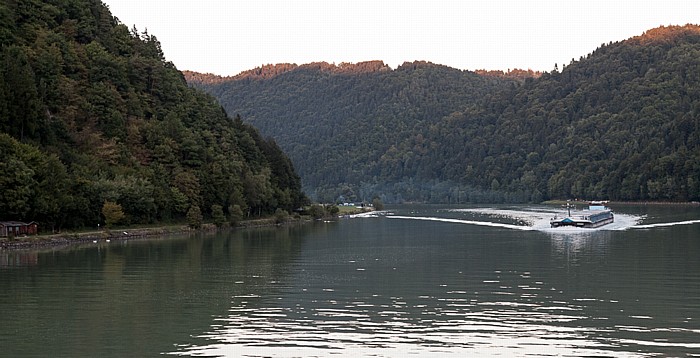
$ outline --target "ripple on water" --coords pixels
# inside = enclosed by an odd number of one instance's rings
[[[325,270],[332,262],[326,254],[332,250],[324,246],[319,249],[324,265],[317,282],[303,282],[308,289],[296,290],[283,300],[256,299],[248,296],[234,297],[234,307],[225,318],[217,320],[201,338],[206,339],[201,345],[183,346],[172,354],[196,356],[312,357],[497,356],[599,356],[632,357],[673,352],[700,353],[700,330],[691,327],[697,317],[685,312],[674,322],[664,321],[655,313],[629,307],[644,308],[623,295],[612,294],[608,291],[579,289],[573,286],[580,283],[551,279],[561,272],[543,275],[536,256],[503,260],[499,255],[482,262],[482,254],[497,248],[500,256],[503,243],[514,245],[520,240],[500,240],[495,234],[488,245],[472,245],[478,240],[463,234],[452,248],[478,248],[459,252],[458,260],[479,260],[473,267],[462,261],[446,270],[426,264],[426,270],[413,270],[418,274],[397,287],[409,286],[412,290],[398,291],[355,286],[356,279],[366,280],[383,272],[407,271],[404,262],[398,258],[382,267],[387,260],[377,260],[375,251],[368,254],[345,253],[337,262],[342,266],[342,273],[331,277]],[[521,247],[551,250],[554,257],[545,256],[545,263],[564,273],[579,274],[580,261],[570,260],[568,255],[577,254],[576,250],[560,250],[560,244],[572,245],[580,242],[563,239],[558,234],[576,235],[578,231],[586,233],[647,227],[638,223],[642,217],[616,213],[616,223],[601,229],[550,230],[549,222],[552,212],[541,210],[468,209],[462,219],[455,219],[460,211],[450,211],[451,219],[418,212],[407,216],[383,213],[389,220],[381,221],[419,220],[495,227],[494,232],[537,231],[551,233],[551,240],[547,235],[517,234],[529,238]],[[431,246],[404,238],[380,237],[381,245],[403,245],[430,250]],[[615,258],[607,252],[608,258],[597,252],[590,267],[595,270]],[[406,249],[412,258],[420,259],[424,253]],[[430,256],[442,265],[447,265],[442,257]],[[536,245],[543,236],[547,245]],[[473,272],[483,266],[488,266],[483,272]],[[606,233],[607,237],[627,233]],[[597,282],[584,281],[593,288]],[[480,226],[476,232],[486,231]]]
[[[210,332],[200,336],[213,343],[208,345],[179,347],[173,354],[196,356],[240,356],[263,357],[311,356],[321,357],[358,356],[395,357],[409,354],[450,356],[533,355],[570,355],[611,355],[610,349],[623,341],[591,338],[589,327],[580,326],[575,322],[589,318],[582,315],[580,305],[570,305],[560,301],[547,306],[540,303],[491,300],[471,303],[456,296],[469,295],[467,291],[444,291],[444,296],[419,295],[414,297],[390,297],[382,303],[336,298],[333,303],[304,299],[296,302],[294,309],[282,307],[255,307],[251,304],[240,304],[225,318],[217,319]],[[619,349],[613,355],[618,357],[639,356]],[[619,330],[645,329],[641,326],[615,327]],[[672,344],[645,342],[627,342],[641,344]],[[641,316],[637,320],[649,319]]]

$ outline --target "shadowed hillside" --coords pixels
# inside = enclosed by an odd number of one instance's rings
[[[384,185],[403,178],[402,172],[394,172],[386,163],[408,137],[420,141],[427,135],[428,131],[456,109],[473,105],[487,94],[520,84],[521,80],[502,73],[482,75],[425,62],[406,63],[394,70],[377,61],[352,65],[342,64],[337,66],[324,63],[317,63],[299,66],[289,65],[269,66],[246,72],[234,77],[221,78],[186,72],[191,83],[216,96],[230,114],[238,114],[257,127],[266,135],[273,137],[289,155],[302,178],[305,189],[322,199],[332,201],[341,194],[353,200],[370,198],[375,194],[386,194],[370,187],[376,184]],[[437,173],[423,173],[426,163],[413,161],[410,175],[432,179]],[[414,154],[406,151],[402,156],[410,157]],[[365,183],[365,189],[360,189],[360,183]]]

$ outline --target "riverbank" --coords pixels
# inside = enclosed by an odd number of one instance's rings
[[[25,236],[12,238],[0,238],[0,251],[7,250],[16,250],[46,248],[54,248],[89,243],[121,241],[153,237],[193,233],[214,232],[220,230],[228,230],[287,225],[310,222],[310,218],[304,217],[287,220],[280,224],[274,217],[241,221],[236,227],[232,227],[227,223],[219,227],[210,223],[203,224],[201,228],[195,230],[184,224],[150,227],[118,228],[120,229],[87,231]]]
[[[147,228],[130,228],[115,230],[105,230],[82,232],[73,232],[45,235],[37,235],[0,239],[0,250],[17,250],[66,246],[85,243],[105,241],[115,241],[167,235],[184,233],[194,231],[183,224],[176,226],[170,226]],[[201,230],[211,230],[208,226],[207,228]]]

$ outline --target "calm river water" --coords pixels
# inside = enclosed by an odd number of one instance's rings
[[[0,357],[131,357],[176,356],[250,357],[563,356],[700,356],[700,207],[616,207],[616,223],[603,229],[555,231],[546,227],[552,207],[509,206],[478,207],[456,206],[400,206],[378,215],[289,227],[238,231],[215,235],[189,236],[93,244],[56,250],[0,252]]]

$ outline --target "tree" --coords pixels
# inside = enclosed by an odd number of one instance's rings
[[[192,172],[188,171],[184,171],[179,173],[174,177],[173,182],[173,186],[179,190],[183,194],[188,198],[190,205],[194,206],[198,206],[201,202],[200,187],[199,179]]]
[[[107,229],[111,229],[112,225],[117,223],[123,219],[125,215],[122,209],[121,205],[111,201],[105,201],[102,208],[102,213],[105,219],[105,225]]]
[[[338,206],[336,205],[331,205],[327,207],[326,206],[326,211],[329,215],[333,216],[337,216],[340,210]]]
[[[379,211],[384,210],[384,205],[380,198],[376,197],[372,199],[372,205],[375,209]]]
[[[4,58],[3,64],[4,72],[4,83],[0,84],[6,87],[4,93],[7,97],[6,107],[8,111],[8,117],[1,122],[3,131],[11,134],[20,141],[24,141],[25,136],[32,137],[38,125],[39,114],[41,105],[35,84],[34,72],[31,66],[26,49],[18,46],[11,46],[0,55],[0,59]]]
[[[242,220],[244,215],[243,211],[240,206],[240,205],[235,204],[229,206],[229,220],[230,224],[234,227],[238,225],[238,223]]]
[[[186,215],[188,224],[190,228],[198,229],[202,227],[203,219],[202,212],[201,214],[201,210],[198,205],[195,205],[191,206]]]
[[[13,158],[0,158],[0,172],[3,173],[0,177],[0,190],[4,198],[0,202],[0,211],[6,219],[13,218],[22,218],[30,211],[30,202],[33,192],[33,179],[34,171],[27,167],[24,162]]]
[[[289,213],[287,211],[280,208],[277,208],[274,215],[276,224],[281,224],[287,221],[289,217]]]
[[[326,212],[323,206],[318,204],[312,204],[308,211],[310,215],[315,219],[319,219],[323,218],[326,214]]]
[[[220,205],[215,204],[211,206],[212,216],[212,218],[214,223],[217,227],[221,227],[225,221],[226,219],[223,211],[223,207]]]

